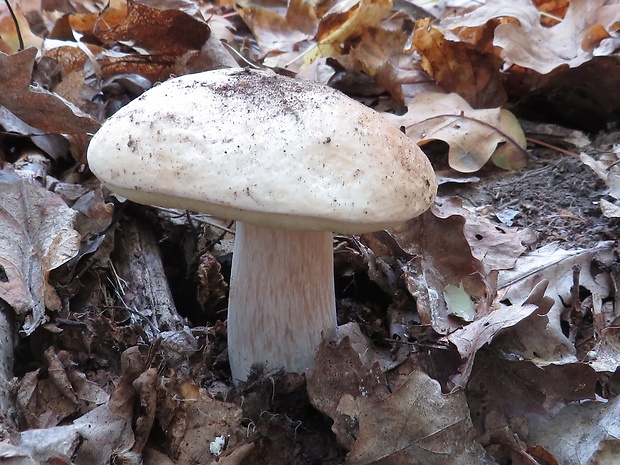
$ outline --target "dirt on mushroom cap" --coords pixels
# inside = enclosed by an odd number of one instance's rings
[[[419,214],[430,206],[436,191],[434,173],[426,157],[414,143],[377,113],[331,88],[307,81],[299,81],[265,71],[228,69],[183,76],[154,87],[110,118],[92,140],[88,154],[90,168],[110,189],[134,201],[206,212],[216,216],[278,227],[358,233],[391,227]]]

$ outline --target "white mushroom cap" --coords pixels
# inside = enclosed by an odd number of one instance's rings
[[[396,226],[429,208],[436,193],[434,173],[426,157],[412,141],[377,113],[333,89],[312,82],[295,80],[266,71],[234,69],[221,69],[172,79],[154,87],[109,118],[93,138],[88,151],[89,165],[94,174],[113,191],[137,202],[205,212],[224,218],[277,228],[304,230],[326,230],[344,233],[363,233]]]

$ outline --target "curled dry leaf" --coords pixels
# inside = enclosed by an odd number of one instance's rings
[[[599,341],[593,350],[589,353],[590,357],[589,365],[598,372],[605,372],[614,373],[620,364],[620,327],[615,326],[604,328],[601,332]]]
[[[456,346],[464,362],[459,370],[459,374],[452,379],[455,388],[465,388],[472,369],[476,352],[486,344],[492,341],[495,336],[503,330],[507,328],[515,325],[535,312],[538,308],[534,305],[524,305],[522,306],[502,306],[498,309],[483,317],[450,334],[447,339]]]
[[[475,110],[463,99],[456,94],[421,93],[412,99],[408,107],[408,112],[402,116],[384,115],[399,127],[404,127],[408,136],[422,146],[426,143],[435,140],[445,141],[449,146],[449,164],[455,170],[467,173],[477,171],[491,159],[500,144],[504,144],[502,156],[493,158],[494,163],[505,169],[515,169],[524,167],[527,161],[527,153],[525,149],[525,138],[519,125],[514,125],[514,120],[507,115],[502,118],[502,112],[508,111],[499,109]]]
[[[372,76],[377,84],[387,91],[400,105],[407,105],[417,93],[433,91],[441,92],[442,88],[429,77],[416,60],[412,59],[410,50],[406,50],[409,38],[408,34],[402,30],[388,29],[377,27],[367,29],[360,39],[350,48],[349,55],[357,67],[361,68],[367,76]]]
[[[179,383],[172,379],[166,379],[158,388],[165,399],[163,405],[158,406],[158,419],[170,443],[171,456],[177,465],[189,465],[197,463],[215,463],[217,458],[210,452],[210,442],[219,436],[224,436],[227,440],[226,448],[232,451],[243,448],[246,429],[240,426],[243,416],[241,408],[233,404],[214,399],[202,388],[190,381]],[[248,449],[238,452],[243,455],[249,453]],[[224,455],[229,455],[225,449]]]
[[[199,50],[209,37],[210,29],[206,23],[195,18],[184,12],[175,9],[161,10],[128,0],[127,5],[127,16],[118,24],[105,30],[101,27],[105,24],[99,20],[95,25],[94,34],[101,40],[105,42],[132,41],[137,46],[145,49],[153,53],[174,55],[179,56],[190,50]]]
[[[441,197],[436,199],[433,210],[438,217],[446,219],[453,215],[462,216],[465,220],[463,231],[465,237],[471,248],[472,255],[482,263],[487,274],[494,270],[512,269],[518,257],[522,255],[526,249],[521,240],[528,233],[522,230],[512,229],[493,222],[463,207],[463,200],[459,197]]]
[[[46,319],[45,309],[59,310],[61,305],[60,300],[54,289],[48,281],[49,272],[65,263],[79,252],[80,235],[73,229],[76,213],[57,195],[28,183],[14,173],[4,170],[0,174],[0,297],[25,319],[22,329],[23,334],[29,335]]]
[[[595,54],[609,54],[614,48],[614,40],[609,32],[613,30],[613,24],[620,19],[620,4],[613,2],[609,4],[603,0],[572,0],[564,18],[559,24],[551,27],[545,27],[541,24],[539,11],[530,0],[517,0],[509,2],[488,2],[464,16],[448,18],[442,21],[442,26],[450,29],[480,27],[493,19],[511,17],[518,21],[506,21],[495,28],[493,44],[502,48],[501,55],[509,65],[513,64],[545,74],[550,72],[561,65],[576,67],[592,59]],[[596,38],[592,37],[592,26],[605,30],[607,34],[596,33]]]

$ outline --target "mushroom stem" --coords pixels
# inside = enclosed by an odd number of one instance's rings
[[[237,221],[230,287],[228,314],[228,342],[230,363],[234,382],[245,381],[253,364],[263,365],[269,370],[282,368],[288,372],[303,373],[314,364],[315,353],[322,340],[336,338],[336,317],[334,287],[332,233],[323,231],[311,232],[274,229]]]

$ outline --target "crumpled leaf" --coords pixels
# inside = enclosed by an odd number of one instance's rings
[[[301,54],[299,43],[310,40],[314,37],[318,26],[318,20],[313,2],[301,0],[293,0],[289,2],[285,10],[281,4],[272,5],[272,2],[252,1],[243,0],[237,3],[237,11],[251,29],[261,51],[264,55],[294,51]]]
[[[59,134],[94,133],[99,127],[99,123],[79,110],[57,95],[40,88],[30,86],[32,69],[37,50],[32,47],[11,55],[0,54],[0,105],[4,106],[23,121],[31,126],[46,131]]]
[[[241,425],[243,415],[240,407],[234,404],[215,399],[208,394],[206,390],[189,380],[180,383],[171,378],[163,381],[159,388],[163,402],[157,409],[157,416],[160,426],[164,429],[171,451],[171,455],[176,464],[207,463],[214,463],[215,458],[210,451],[210,443],[218,436],[224,436],[227,440],[227,446],[233,448],[241,443],[246,431]]]
[[[489,314],[480,318],[449,335],[447,339],[456,346],[464,362],[463,366],[460,369],[460,374],[452,380],[456,387],[464,387],[470,375],[476,352],[486,344],[491,342],[495,336],[503,330],[515,325],[535,312],[538,308],[536,305],[530,304],[519,306],[502,306]]]
[[[500,343],[495,339],[489,349],[483,349],[478,352],[471,376],[467,384],[466,392],[472,418],[478,430],[493,428],[492,423],[497,423],[497,417],[504,417],[507,421],[517,419],[527,413],[534,413],[546,416],[570,402],[594,399],[599,375],[585,363],[571,363],[563,365],[551,365],[541,367],[529,361],[520,359],[502,351]],[[514,434],[515,426],[514,424],[509,434]],[[506,332],[514,330],[510,328]]]
[[[613,24],[620,19],[620,4],[615,2],[609,3],[602,0],[572,0],[565,17],[560,23],[552,27],[544,27],[540,22],[539,11],[530,0],[514,0],[509,3],[497,1],[489,2],[463,16],[444,19],[441,25],[453,30],[462,27],[479,27],[496,18],[512,17],[518,22],[506,21],[495,27],[493,45],[503,48],[501,55],[509,65],[514,64],[546,74],[563,64],[576,67],[586,62],[596,55],[609,54],[618,46],[610,35],[596,34],[597,40],[587,36],[592,34],[591,28],[596,25],[607,31],[612,30]]]
[[[20,410],[23,425],[33,429],[57,426],[63,420],[78,413],[83,414],[104,403],[108,400],[108,394],[94,383],[88,380],[84,374],[72,368],[65,368],[54,348],[50,347],[43,353],[47,363],[46,376],[41,376],[40,369],[25,374],[20,381],[17,393],[17,404]],[[67,353],[63,353],[62,358],[66,357]]]
[[[339,413],[358,419],[360,427],[358,437],[346,459],[345,465],[364,465],[368,464],[397,465],[420,463],[437,465],[448,464],[488,464],[492,463],[481,446],[474,441],[475,432],[472,425],[465,396],[461,391],[446,395],[442,394],[439,383],[420,371],[413,371],[402,385],[383,401],[376,402],[361,396],[354,398],[350,395],[344,396],[338,407]]]
[[[529,360],[539,357],[537,350],[542,354],[551,351],[554,355],[560,352],[552,337],[548,336],[546,330],[547,319],[546,315],[552,304],[552,300],[543,296],[547,286],[547,281],[541,281],[532,291],[526,300],[510,306],[505,305],[500,302],[494,302],[490,312],[477,318],[474,322],[450,334],[446,339],[454,344],[462,358],[463,362],[459,369],[458,375],[453,376],[451,380],[455,387],[465,387],[471,373],[477,351],[487,344],[502,338],[503,333],[509,335],[503,338],[503,343],[493,344],[508,357],[516,357]],[[527,338],[532,338],[532,334],[540,338],[529,345]]]
[[[82,465],[108,465],[112,456],[130,449],[133,442],[131,423],[112,413],[106,405],[101,405],[87,414],[74,421],[73,424],[42,429],[31,429],[21,432],[12,434],[8,439],[0,443],[0,460],[21,465],[35,465],[45,463],[51,464]]]
[[[473,46],[464,42],[446,40],[441,30],[430,24],[431,19],[427,18],[416,22],[413,43],[422,57],[422,66],[441,86],[445,91],[457,93],[474,108],[493,108],[501,106],[506,102],[507,96],[502,83],[500,71],[502,64],[501,58],[494,54],[478,50]]]
[[[79,250],[80,236],[73,228],[76,212],[69,208],[60,197],[44,189],[31,185],[15,174],[4,169],[0,175],[0,297],[5,301],[19,314],[26,318],[21,331],[28,336],[46,319],[45,309],[59,310],[61,306],[60,300],[54,289],[48,282],[49,273],[75,256]]]
[[[536,414],[527,415],[528,432],[527,443],[533,445],[543,445],[563,465],[598,465],[602,464],[611,465],[617,463],[620,444],[620,398],[616,397],[605,402],[598,402],[594,401],[567,405],[551,418],[547,418]]]
[[[477,171],[489,161],[500,144],[505,143],[499,165],[503,168],[512,169],[524,167],[527,161],[523,132],[520,127],[515,127],[513,121],[506,117],[502,118],[502,110],[498,108],[485,110],[474,110],[466,101],[456,94],[421,93],[412,99],[406,114],[399,116],[386,114],[385,116],[396,125],[400,127],[404,126],[408,136],[422,146],[430,141],[437,140],[445,141],[449,146],[449,165],[455,170],[467,173]]]
[[[368,28],[376,27],[392,6],[392,0],[343,0],[334,4],[321,19],[315,39],[319,44],[304,57],[307,64],[322,56],[337,56],[343,53],[341,46],[352,38],[362,36]]]

